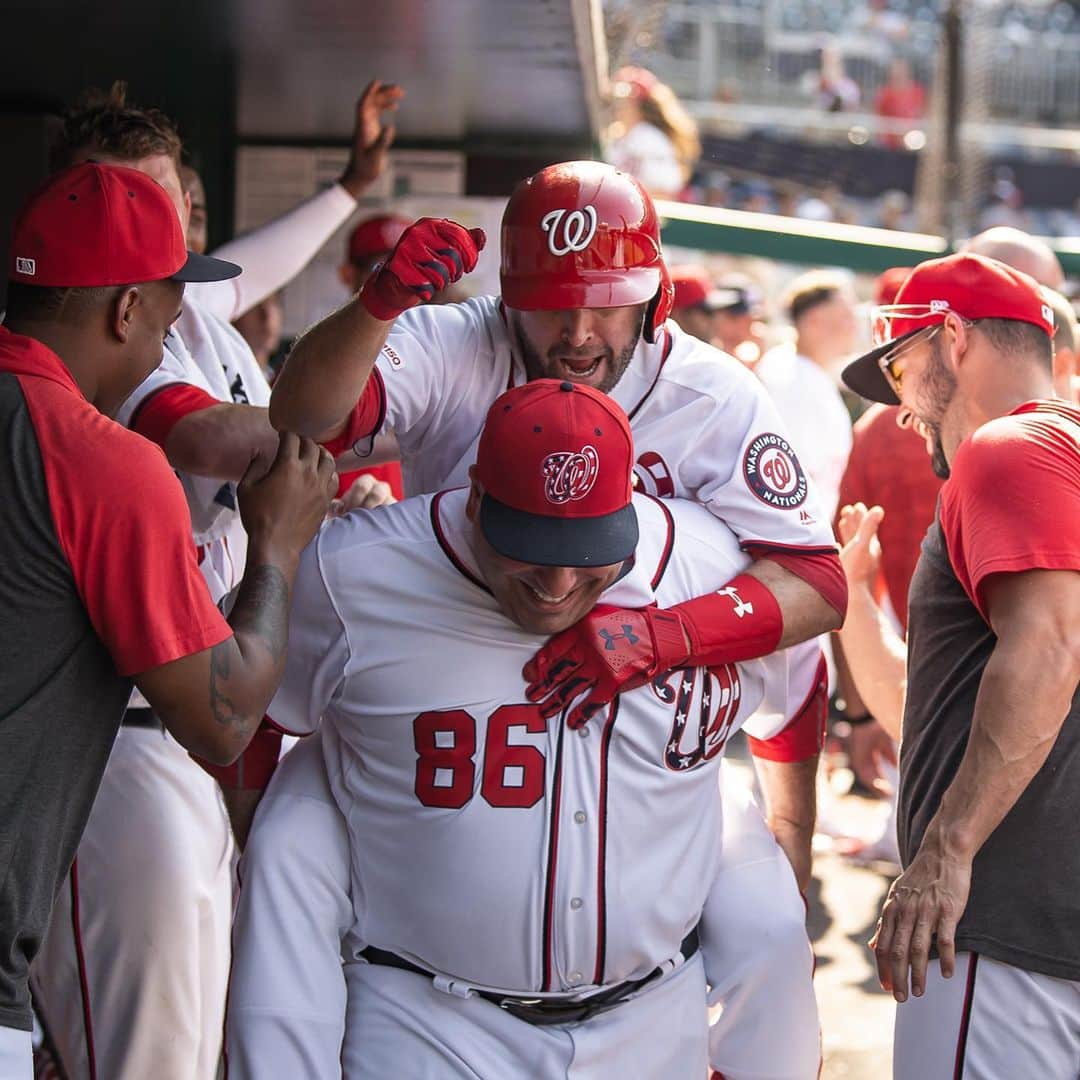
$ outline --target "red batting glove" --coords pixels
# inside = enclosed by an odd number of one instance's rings
[[[479,251],[483,249],[486,239],[482,229],[468,229],[448,219],[421,218],[405,230],[387,260],[366,282],[359,294],[360,301],[377,320],[390,321],[409,308],[431,300],[434,295],[475,268]]]
[[[740,574],[721,589],[663,610],[653,607],[631,611],[599,606],[573,627],[552,638],[523,669],[529,701],[539,702],[543,716],[553,716],[582,694],[587,694],[566,716],[569,726],[580,726],[620,692],[640,687],[659,675],[678,667],[707,667],[765,656],[777,648],[783,633],[783,615],[770,589],[749,574]]]
[[[683,665],[689,653],[690,643],[677,613],[654,607],[636,610],[598,606],[577,624],[557,635],[524,667],[523,674],[528,683],[526,694],[530,701],[539,702],[542,715],[547,718],[566,708],[576,697],[588,691],[587,696],[570,710],[566,719],[571,728],[580,727],[619,693],[644,685],[657,675]]]

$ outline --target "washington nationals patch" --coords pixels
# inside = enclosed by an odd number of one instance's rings
[[[757,498],[768,505],[780,509],[792,509],[801,505],[807,497],[807,482],[805,474],[792,447],[785,439],[774,433],[762,433],[754,438],[747,448],[743,463],[744,475],[749,488]]]

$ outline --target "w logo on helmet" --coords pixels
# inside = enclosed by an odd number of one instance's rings
[[[559,256],[584,250],[592,240],[597,228],[597,211],[591,204],[569,212],[561,208],[550,211],[542,218],[540,224],[547,237],[549,251],[554,255]]]
[[[555,452],[543,460],[542,469],[545,480],[545,497],[551,503],[559,505],[585,498],[593,488],[599,471],[599,457],[594,447],[586,444],[579,453]]]

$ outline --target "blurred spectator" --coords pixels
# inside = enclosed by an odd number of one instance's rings
[[[889,10],[889,0],[870,0],[861,11],[857,9],[854,16],[854,24],[857,29],[877,39],[884,37],[897,42],[907,39],[909,32],[909,23],[907,18],[899,12]]]
[[[855,351],[857,331],[854,294],[847,276],[838,273],[819,270],[803,274],[792,283],[783,305],[796,334],[795,343],[777,346],[764,355],[755,372],[769,391],[790,432],[798,457],[815,481],[826,513],[832,518],[836,512],[840,482],[852,444],[852,424],[836,383],[839,371]]]
[[[356,294],[378,266],[394,248],[403,231],[411,224],[410,219],[395,214],[381,214],[363,219],[351,232],[347,241],[345,259],[339,268],[339,277],[351,294]]]
[[[878,307],[893,303],[900,288],[911,272],[912,266],[899,266],[887,269],[879,275],[875,282],[873,302]]]
[[[1008,226],[996,226],[985,230],[970,239],[962,246],[962,250],[997,260],[1028,274],[1041,284],[1060,292],[1064,284],[1064,272],[1056,255],[1046,242],[1020,229]]]
[[[1000,176],[992,185],[990,200],[979,216],[980,227],[985,230],[997,226],[1007,226],[1025,231],[1029,229],[1031,224],[1030,218],[1024,209],[1023,193],[1016,183],[1010,177]]]
[[[192,166],[181,164],[179,172],[181,187],[184,195],[190,202],[190,212],[186,233],[187,248],[201,255],[206,252],[208,241],[208,220],[207,201],[204,186],[200,175]]]
[[[715,343],[726,352],[733,355],[751,369],[755,368],[762,355],[766,330],[761,293],[753,281],[744,275],[732,273],[724,276],[717,283],[714,295],[713,333]]]
[[[912,77],[910,66],[905,58],[897,57],[890,64],[888,80],[875,97],[874,110],[879,117],[891,120],[916,121],[924,115],[926,107],[926,89]],[[895,149],[903,147],[903,139],[901,134],[886,133],[881,136],[882,145]]]
[[[852,111],[858,107],[861,97],[858,85],[845,73],[842,55],[836,45],[830,42],[821,46],[820,69],[816,77],[808,84],[818,106],[827,112],[839,112]]]
[[[804,219],[813,221],[830,222],[835,219],[834,210],[828,201],[823,197],[823,193],[819,194],[811,193],[797,203],[795,210],[795,216]]]
[[[1074,403],[1078,403],[1077,392],[1077,349],[1080,342],[1080,335],[1075,312],[1069,300],[1060,293],[1044,285],[1041,291],[1053,311],[1055,324],[1053,372],[1055,394],[1065,400]]]
[[[879,204],[877,226],[886,229],[901,231],[909,231],[912,225],[909,196],[905,192],[894,189],[885,192],[881,197]]]
[[[262,371],[271,383],[275,373],[271,362],[278,351],[282,341],[283,311],[280,294],[276,291],[233,321],[233,325],[250,347]]]
[[[686,332],[706,343],[713,343],[713,313],[716,309],[713,283],[704,267],[693,265],[672,267],[671,274],[674,291],[674,298],[671,318]]]
[[[907,622],[907,594],[922,540],[933,518],[941,481],[932,471],[924,440],[909,424],[898,425],[900,406],[874,405],[855,423],[851,453],[840,484],[839,506],[862,502],[869,506],[880,505],[886,512],[878,530],[882,543],[881,575],[879,597],[887,596],[892,612],[905,631]]]
[[[634,176],[656,198],[677,199],[688,182],[701,151],[696,122],[687,113],[671,88],[643,68],[625,67],[615,73],[613,89],[614,120],[605,157],[610,163]]]

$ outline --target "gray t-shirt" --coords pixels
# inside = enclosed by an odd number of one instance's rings
[[[1080,980],[1080,689],[1047,761],[974,859],[970,899],[956,932],[957,949],[977,952],[1018,967],[1068,980]],[[965,751],[982,674],[996,642],[995,635],[967,596],[950,563],[940,522],[936,519],[925,539],[909,592],[908,685],[900,763],[899,840],[903,865],[910,864]]]

